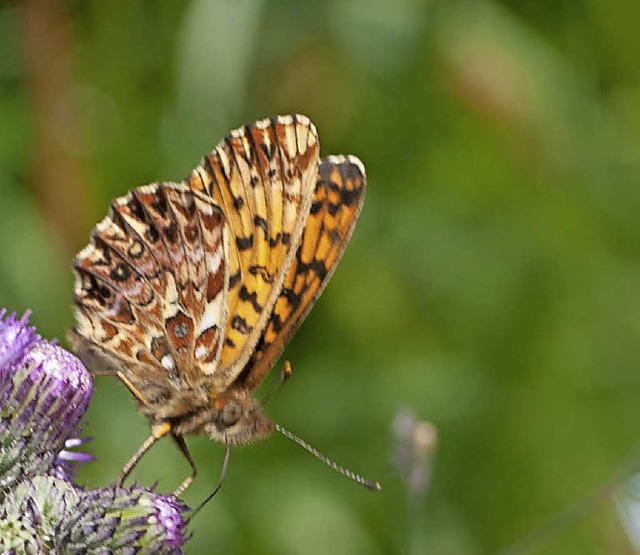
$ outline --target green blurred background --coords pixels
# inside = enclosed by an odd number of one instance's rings
[[[144,182],[182,178],[228,130],[270,114],[300,112],[309,116],[319,128],[323,153],[354,153],[367,164],[369,193],[352,241],[328,289],[286,351],[295,376],[270,402],[267,413],[333,458],[384,484],[376,495],[342,479],[281,436],[233,453],[224,489],[195,520],[188,553],[333,554],[407,553],[468,554],[497,552],[522,539],[609,479],[640,438],[640,248],[640,9],[637,0],[398,0],[121,2],[26,0],[0,6],[0,304],[20,312],[30,307],[41,334],[62,338],[71,321],[72,255],[87,242],[90,228],[105,215],[109,200]],[[99,378],[85,429],[98,460],[82,469],[78,479],[92,487],[108,484],[149,431],[123,386]],[[634,553],[608,489],[562,519],[536,545],[536,553]],[[392,420],[401,406],[438,427],[439,441],[432,484],[425,499],[410,510],[406,490],[394,469]],[[145,458],[133,479],[170,492],[189,471],[170,441],[164,441]],[[188,439],[202,473],[183,497],[193,506],[216,484],[224,448],[204,438]]]

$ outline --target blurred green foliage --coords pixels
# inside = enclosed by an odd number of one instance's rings
[[[223,0],[49,3],[26,0],[0,6],[0,304],[18,311],[30,308],[41,333],[62,338],[71,321],[72,255],[87,241],[90,228],[105,215],[110,200],[143,183],[181,178],[231,128],[268,115],[298,112],[308,115],[319,128],[323,153],[355,153],[367,166],[370,191],[358,226],[336,276],[286,352],[295,376],[270,402],[267,413],[335,459],[383,483],[382,492],[373,495],[337,476],[281,437],[233,453],[224,489],[195,520],[189,553],[367,554],[404,552],[409,521],[405,490],[391,467],[393,414],[404,405],[439,428],[437,466],[415,533],[416,553],[495,553],[534,531],[577,499],[606,482],[639,438],[640,334],[640,45],[638,0],[474,0],[353,0],[311,1]],[[149,431],[123,386],[99,378],[86,429],[98,460],[82,469],[80,481],[92,486],[108,484]],[[544,538],[537,553],[633,553],[611,502],[601,498],[581,517]],[[170,492],[189,471],[176,449],[166,440],[145,458],[133,479]],[[201,438],[188,439],[202,472],[184,498],[196,505],[216,483],[224,448]],[[45,42],[62,34],[62,62]],[[74,180],[49,169],[63,162]],[[55,84],[65,62],[70,76]],[[45,68],[54,78],[35,78]],[[33,33],[34,17],[45,30]]]

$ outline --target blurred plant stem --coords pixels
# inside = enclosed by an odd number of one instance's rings
[[[40,205],[42,215],[65,249],[71,254],[78,246],[77,242],[86,228],[84,202],[83,171],[78,157],[66,147],[61,137],[76,136],[81,133],[76,113],[72,107],[75,78],[73,63],[74,45],[73,28],[67,3],[44,0],[24,0],[19,3],[27,71],[27,84],[31,99],[36,136],[36,150],[33,156],[31,184]]]
[[[434,457],[437,445],[437,429],[428,422],[420,421],[410,409],[401,409],[396,414],[393,424],[393,432],[397,442],[392,457],[394,466],[401,478],[407,490],[407,518],[406,547],[405,552],[410,555],[424,552],[424,547],[418,533],[421,528],[420,522],[424,514],[424,502],[432,477],[434,465]]]

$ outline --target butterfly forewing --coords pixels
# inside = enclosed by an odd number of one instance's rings
[[[226,320],[226,291],[228,280],[226,268],[226,236],[224,215],[211,199],[182,185],[156,184],[136,189],[113,203],[109,214],[94,230],[91,243],[77,255],[74,266],[76,277],[75,299],[78,327],[69,335],[75,349],[91,353],[116,368],[102,368],[124,371],[133,384],[152,376],[186,381],[198,379],[202,375],[212,375],[217,367],[222,345],[224,324]]]
[[[222,207],[227,217],[230,239],[228,264],[229,270],[228,315],[219,367],[216,373],[216,392],[224,391],[246,364],[265,326],[281,288],[287,270],[295,254],[311,205],[316,178],[319,147],[317,133],[312,123],[305,116],[287,116],[267,119],[234,131],[217,146],[190,175],[187,181],[192,188],[205,191]]]
[[[317,181],[310,211],[298,249],[285,277],[282,287],[267,324],[249,361],[240,377],[246,387],[253,389],[260,383],[301,323],[327,284],[351,236],[364,200],[366,185],[365,169],[360,160],[353,156],[332,156],[321,161],[318,168]]]

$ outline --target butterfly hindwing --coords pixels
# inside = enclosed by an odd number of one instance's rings
[[[319,146],[316,129],[307,117],[297,115],[269,118],[235,130],[218,145],[187,178],[188,186],[208,193],[226,214],[230,236],[229,265],[228,315],[219,367],[215,375],[217,391],[224,391],[246,364],[265,326],[281,288],[286,272],[294,257],[311,206],[317,171]]]
[[[246,387],[253,389],[260,383],[308,313],[330,279],[350,238],[363,204],[366,187],[366,176],[363,164],[355,156],[330,156],[319,163],[317,179],[312,205],[296,255],[286,274],[283,285],[266,326],[249,361],[239,378]]]
[[[226,319],[226,293],[228,282],[226,259],[227,244],[224,213],[207,196],[177,184],[155,184],[134,189],[126,196],[113,201],[109,215],[94,228],[91,241],[76,257],[74,264],[76,279],[75,296],[77,327],[69,335],[75,349],[103,361],[104,370],[119,370],[125,372],[132,383],[141,383],[150,378],[166,378],[180,382],[197,381],[202,376],[212,375],[217,367],[222,345],[224,323]]]

